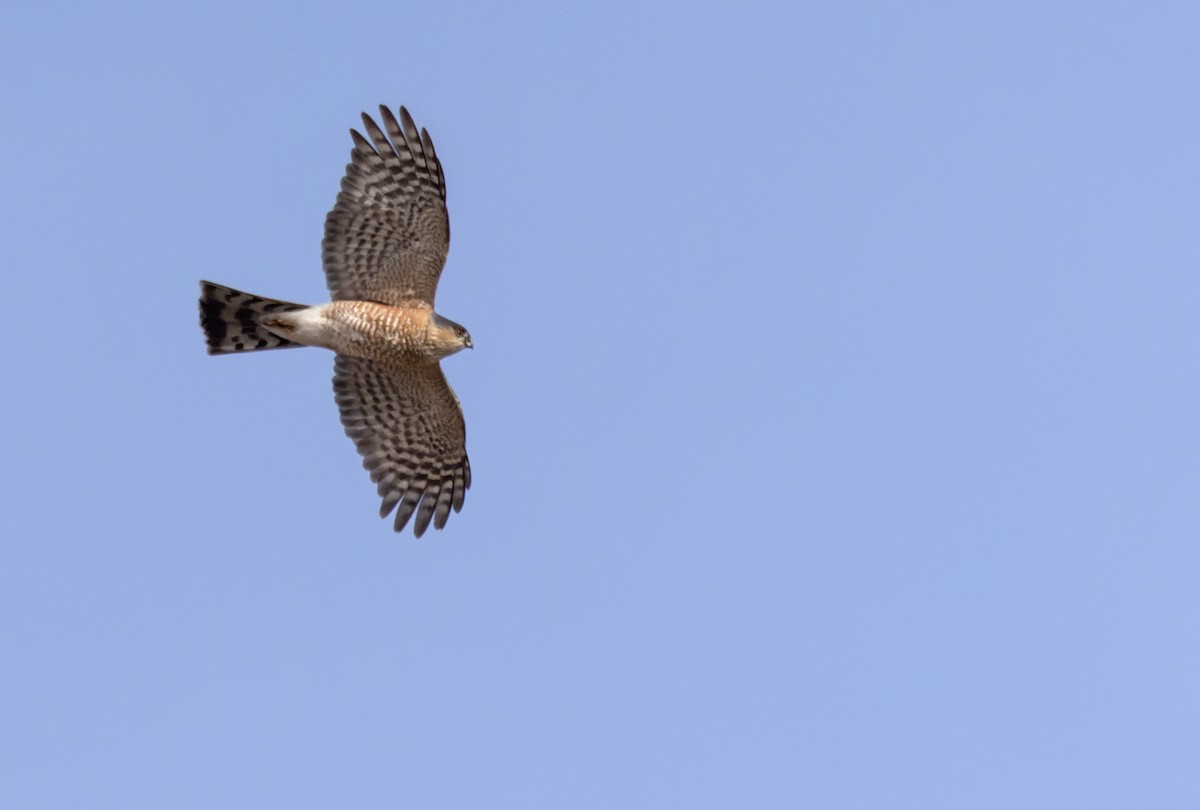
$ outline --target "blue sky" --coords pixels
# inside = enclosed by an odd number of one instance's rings
[[[20,808],[634,807],[1195,808],[1200,801],[1199,385],[1200,215],[1199,10],[1190,3],[259,4],[31,4],[7,10],[0,36],[6,355],[0,613],[0,796]],[[471,330],[477,348],[444,363],[465,409],[475,485],[444,533],[395,536],[376,515],[378,499],[336,417],[329,354],[317,350],[206,357],[194,302],[200,277],[287,300],[324,301],[319,244],[361,110],[405,104],[434,137],[447,174],[453,242],[438,309]]]

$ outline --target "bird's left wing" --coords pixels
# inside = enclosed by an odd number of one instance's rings
[[[459,512],[472,479],[465,444],[465,425],[460,405],[438,364],[387,364],[338,354],[335,361],[334,387],[335,397],[346,433],[354,442],[382,498],[380,516],[385,517],[398,506],[393,528],[401,532],[415,513],[414,535],[420,537],[432,521],[436,529],[444,528],[451,508]]]

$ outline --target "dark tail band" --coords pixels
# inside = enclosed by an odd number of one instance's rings
[[[199,304],[200,322],[205,333],[208,353],[212,355],[281,348],[287,348],[301,345],[277,336],[259,324],[259,317],[266,314],[306,309],[306,306],[252,295],[202,280]]]

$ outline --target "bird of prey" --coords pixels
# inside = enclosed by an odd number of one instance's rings
[[[393,527],[399,533],[415,515],[414,534],[419,538],[431,524],[442,530],[452,508],[458,513],[471,482],[462,410],[440,367],[440,360],[474,344],[466,328],[434,312],[435,291],[450,245],[444,174],[427,131],[418,130],[404,106],[397,117],[386,107],[380,107],[382,129],[368,114],[361,115],[367,137],[352,129],[353,150],[337,199],[325,222],[323,265],[332,302],[309,306],[249,294],[202,280],[199,315],[210,355],[307,346],[323,347],[335,352],[333,386],[344,429],[355,444],[382,500],[381,518],[397,509]]]

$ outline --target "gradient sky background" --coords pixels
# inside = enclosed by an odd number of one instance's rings
[[[12,808],[1172,808],[1200,807],[1200,321],[1200,11],[1194,3],[649,3],[95,4],[42,2],[7,7],[0,31],[6,371],[0,558],[0,798]],[[454,238],[438,309],[471,329],[477,348],[444,364],[465,408],[475,484],[443,533],[392,535],[334,409],[330,354],[316,350],[206,357],[195,307],[200,277],[288,300],[325,301],[319,242],[362,110],[404,103],[432,134],[445,165]]]

